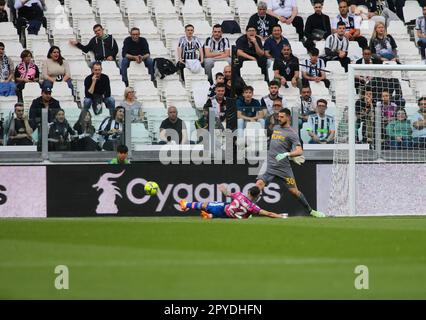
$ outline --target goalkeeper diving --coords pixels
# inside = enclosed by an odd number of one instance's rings
[[[288,214],[279,214],[267,211],[262,209],[254,203],[258,198],[260,194],[259,188],[255,186],[249,189],[247,196],[240,192],[232,193],[228,190],[225,184],[221,184],[218,189],[227,197],[232,199],[231,203],[221,202],[188,202],[180,199],[179,204],[182,211],[187,211],[191,209],[200,210],[201,216],[205,219],[225,218],[234,219],[245,219],[249,218],[253,215],[260,215],[272,218],[287,218]]]
[[[268,183],[275,182],[287,189],[290,194],[294,196],[303,207],[307,213],[315,217],[321,218],[327,216],[323,213],[312,209],[302,192],[298,190],[297,186],[291,166],[290,160],[299,165],[304,163],[303,151],[301,145],[298,134],[291,126],[291,112],[288,108],[284,108],[279,111],[278,118],[278,124],[273,127],[269,148],[267,156],[267,160],[263,165],[262,172],[257,178],[256,186],[262,191]]]

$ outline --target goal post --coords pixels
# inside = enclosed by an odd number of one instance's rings
[[[328,209],[328,213],[333,216],[415,215],[426,215],[426,144],[420,135],[422,130],[417,120],[422,114],[423,109],[426,114],[426,105],[422,110],[418,99],[426,95],[426,65],[409,65],[387,64],[381,65],[351,64],[348,69],[346,86],[341,83],[335,86],[336,110],[335,117],[336,129],[335,148],[331,173],[331,185]]]

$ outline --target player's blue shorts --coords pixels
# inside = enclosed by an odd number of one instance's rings
[[[226,215],[225,210],[227,203],[221,202],[208,202],[206,209],[207,212],[212,214],[214,218],[228,218],[230,217]]]

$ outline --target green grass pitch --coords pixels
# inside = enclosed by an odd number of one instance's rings
[[[121,218],[20,220],[10,219],[0,220],[0,299],[30,299],[212,299],[426,299],[426,219],[421,217],[365,218],[291,218],[287,220],[256,218],[244,221],[228,220],[205,221],[194,217],[176,218]],[[69,290],[56,290],[54,284],[56,275],[53,271],[57,265],[67,265],[69,272]],[[356,276],[354,270],[357,265],[367,265],[369,273],[369,290],[356,290],[354,284]]]

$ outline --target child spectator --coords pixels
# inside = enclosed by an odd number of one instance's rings
[[[127,159],[128,155],[128,148],[126,145],[120,144],[122,145],[118,145],[116,150],[117,152],[117,156],[110,161],[109,164],[130,164],[130,161]]]
[[[259,122],[264,129],[265,123],[263,111],[261,105],[259,101],[253,98],[254,89],[250,86],[245,87],[243,92],[243,96],[238,99],[236,103],[237,109],[238,124],[238,128],[239,136],[243,136],[243,130],[245,127],[247,122]]]
[[[215,74],[215,83],[210,87],[208,97],[213,97],[215,94],[215,89],[217,84],[220,83],[225,83],[225,77],[223,73],[219,72]]]
[[[396,112],[396,119],[390,122],[386,127],[386,132],[388,137],[388,141],[390,149],[402,150],[412,148],[412,130],[411,125],[409,120],[407,120],[407,116],[406,112],[403,108],[399,108]]]

